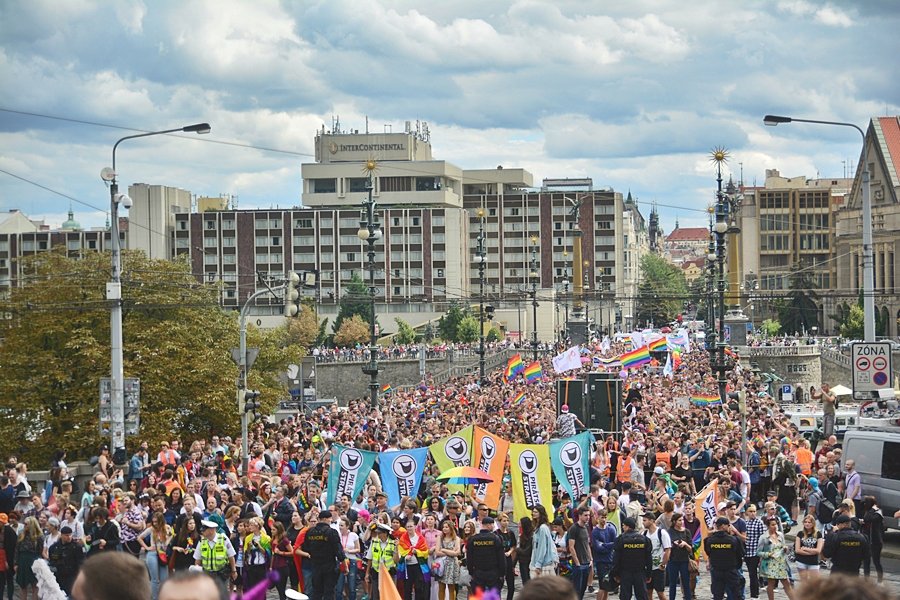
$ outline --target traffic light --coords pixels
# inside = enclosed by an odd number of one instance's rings
[[[242,390],[243,412],[248,413],[252,413],[254,422],[258,417],[258,411],[260,407],[259,397],[261,392],[254,390]]]
[[[296,316],[300,313],[300,293],[299,291],[300,277],[298,273],[294,271],[290,271],[287,276],[287,280],[284,293],[284,316],[289,318]]]

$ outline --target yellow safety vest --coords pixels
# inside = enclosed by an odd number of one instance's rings
[[[224,534],[218,533],[215,539],[212,543],[204,537],[201,547],[201,565],[204,571],[211,573],[216,573],[222,571],[228,563],[227,548]]]
[[[396,547],[396,542],[390,539],[385,542],[378,540],[372,541],[372,568],[378,570],[382,563],[388,569],[395,568],[394,558],[394,554]]]

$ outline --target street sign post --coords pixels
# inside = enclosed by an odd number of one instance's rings
[[[126,436],[138,435],[140,423],[140,378],[124,378],[123,382],[124,398],[124,428]],[[100,378],[99,428],[102,436],[109,435],[112,425],[111,398],[111,378]]]
[[[790,384],[784,384],[781,387],[782,396],[781,394],[781,403],[793,403],[793,386]]]
[[[878,398],[878,390],[891,387],[893,381],[891,347],[889,342],[859,342],[851,345],[852,386],[854,399],[859,400]]]

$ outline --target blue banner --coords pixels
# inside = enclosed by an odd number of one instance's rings
[[[425,447],[405,450],[382,452],[378,454],[383,490],[387,495],[389,507],[395,507],[399,505],[404,497],[416,497],[421,483],[429,449]]]
[[[334,444],[331,450],[331,454],[328,477],[328,484],[326,492],[326,504],[333,504],[344,495],[349,495],[352,502],[360,492],[374,465],[377,453],[348,447],[338,444]]]
[[[589,494],[590,480],[589,462],[593,437],[590,432],[583,432],[578,435],[550,442],[550,456],[552,469],[557,479],[565,487],[575,505],[582,494]]]

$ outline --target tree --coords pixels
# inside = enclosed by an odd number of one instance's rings
[[[780,333],[781,329],[781,325],[776,321],[772,319],[766,319],[761,323],[760,328],[761,330],[766,337],[772,337],[776,336]]]
[[[466,343],[475,341],[480,339],[479,324],[478,320],[474,316],[468,315],[462,319],[457,328],[456,337],[455,341]]]
[[[399,317],[394,319],[398,327],[398,331],[394,338],[394,342],[401,344],[411,344],[415,342],[416,338],[416,331],[405,321]]]
[[[344,320],[356,315],[358,315],[368,322],[371,316],[371,302],[368,287],[359,274],[353,273],[350,280],[345,287],[345,292],[339,303],[339,312],[332,325],[332,331],[336,334],[339,330]]]
[[[864,322],[865,314],[863,308],[858,304],[854,304],[850,306],[848,315],[844,322],[839,325],[839,333],[844,339],[857,340],[864,338]]]
[[[339,347],[356,346],[354,345],[368,341],[370,336],[370,330],[369,323],[363,319],[360,315],[353,315],[342,322],[340,329],[334,334],[334,343]]]
[[[5,338],[0,346],[0,437],[5,448],[37,464],[46,464],[55,448],[65,448],[73,458],[94,455],[101,440],[98,421],[99,381],[110,374],[109,307],[104,295],[109,277],[109,255],[90,252],[77,259],[60,252],[43,253],[21,260],[26,283],[0,302],[0,313],[11,315],[4,325]],[[214,433],[237,435],[239,422],[234,385],[238,372],[229,351],[238,345],[238,314],[219,309],[217,286],[197,282],[187,261],[148,260],[141,252],[122,252],[123,350],[125,376],[141,379],[140,438],[156,443],[175,434],[189,439]],[[303,349],[279,336],[253,329],[248,332],[248,346],[260,346],[260,355],[249,376],[249,386],[260,391],[264,410],[270,409],[287,392],[279,376],[290,362],[298,361]],[[127,438],[129,446],[139,440]]]
[[[465,318],[466,313],[458,302],[451,302],[448,312],[438,320],[438,328],[441,338],[450,341],[459,341],[457,330],[461,321]]]
[[[683,271],[656,254],[649,253],[642,257],[641,266],[641,282],[639,286],[639,295],[636,313],[636,322],[653,322],[658,326],[673,320],[683,309],[683,302],[689,298],[687,286]]]
[[[488,332],[486,336],[486,342],[497,342],[502,340],[503,338],[501,331],[497,327],[492,327]]]
[[[785,333],[804,332],[809,332],[813,327],[819,327],[819,319],[818,296],[813,288],[815,285],[808,272],[795,264],[789,276],[790,289],[787,296],[777,301],[775,306],[782,329]]]

